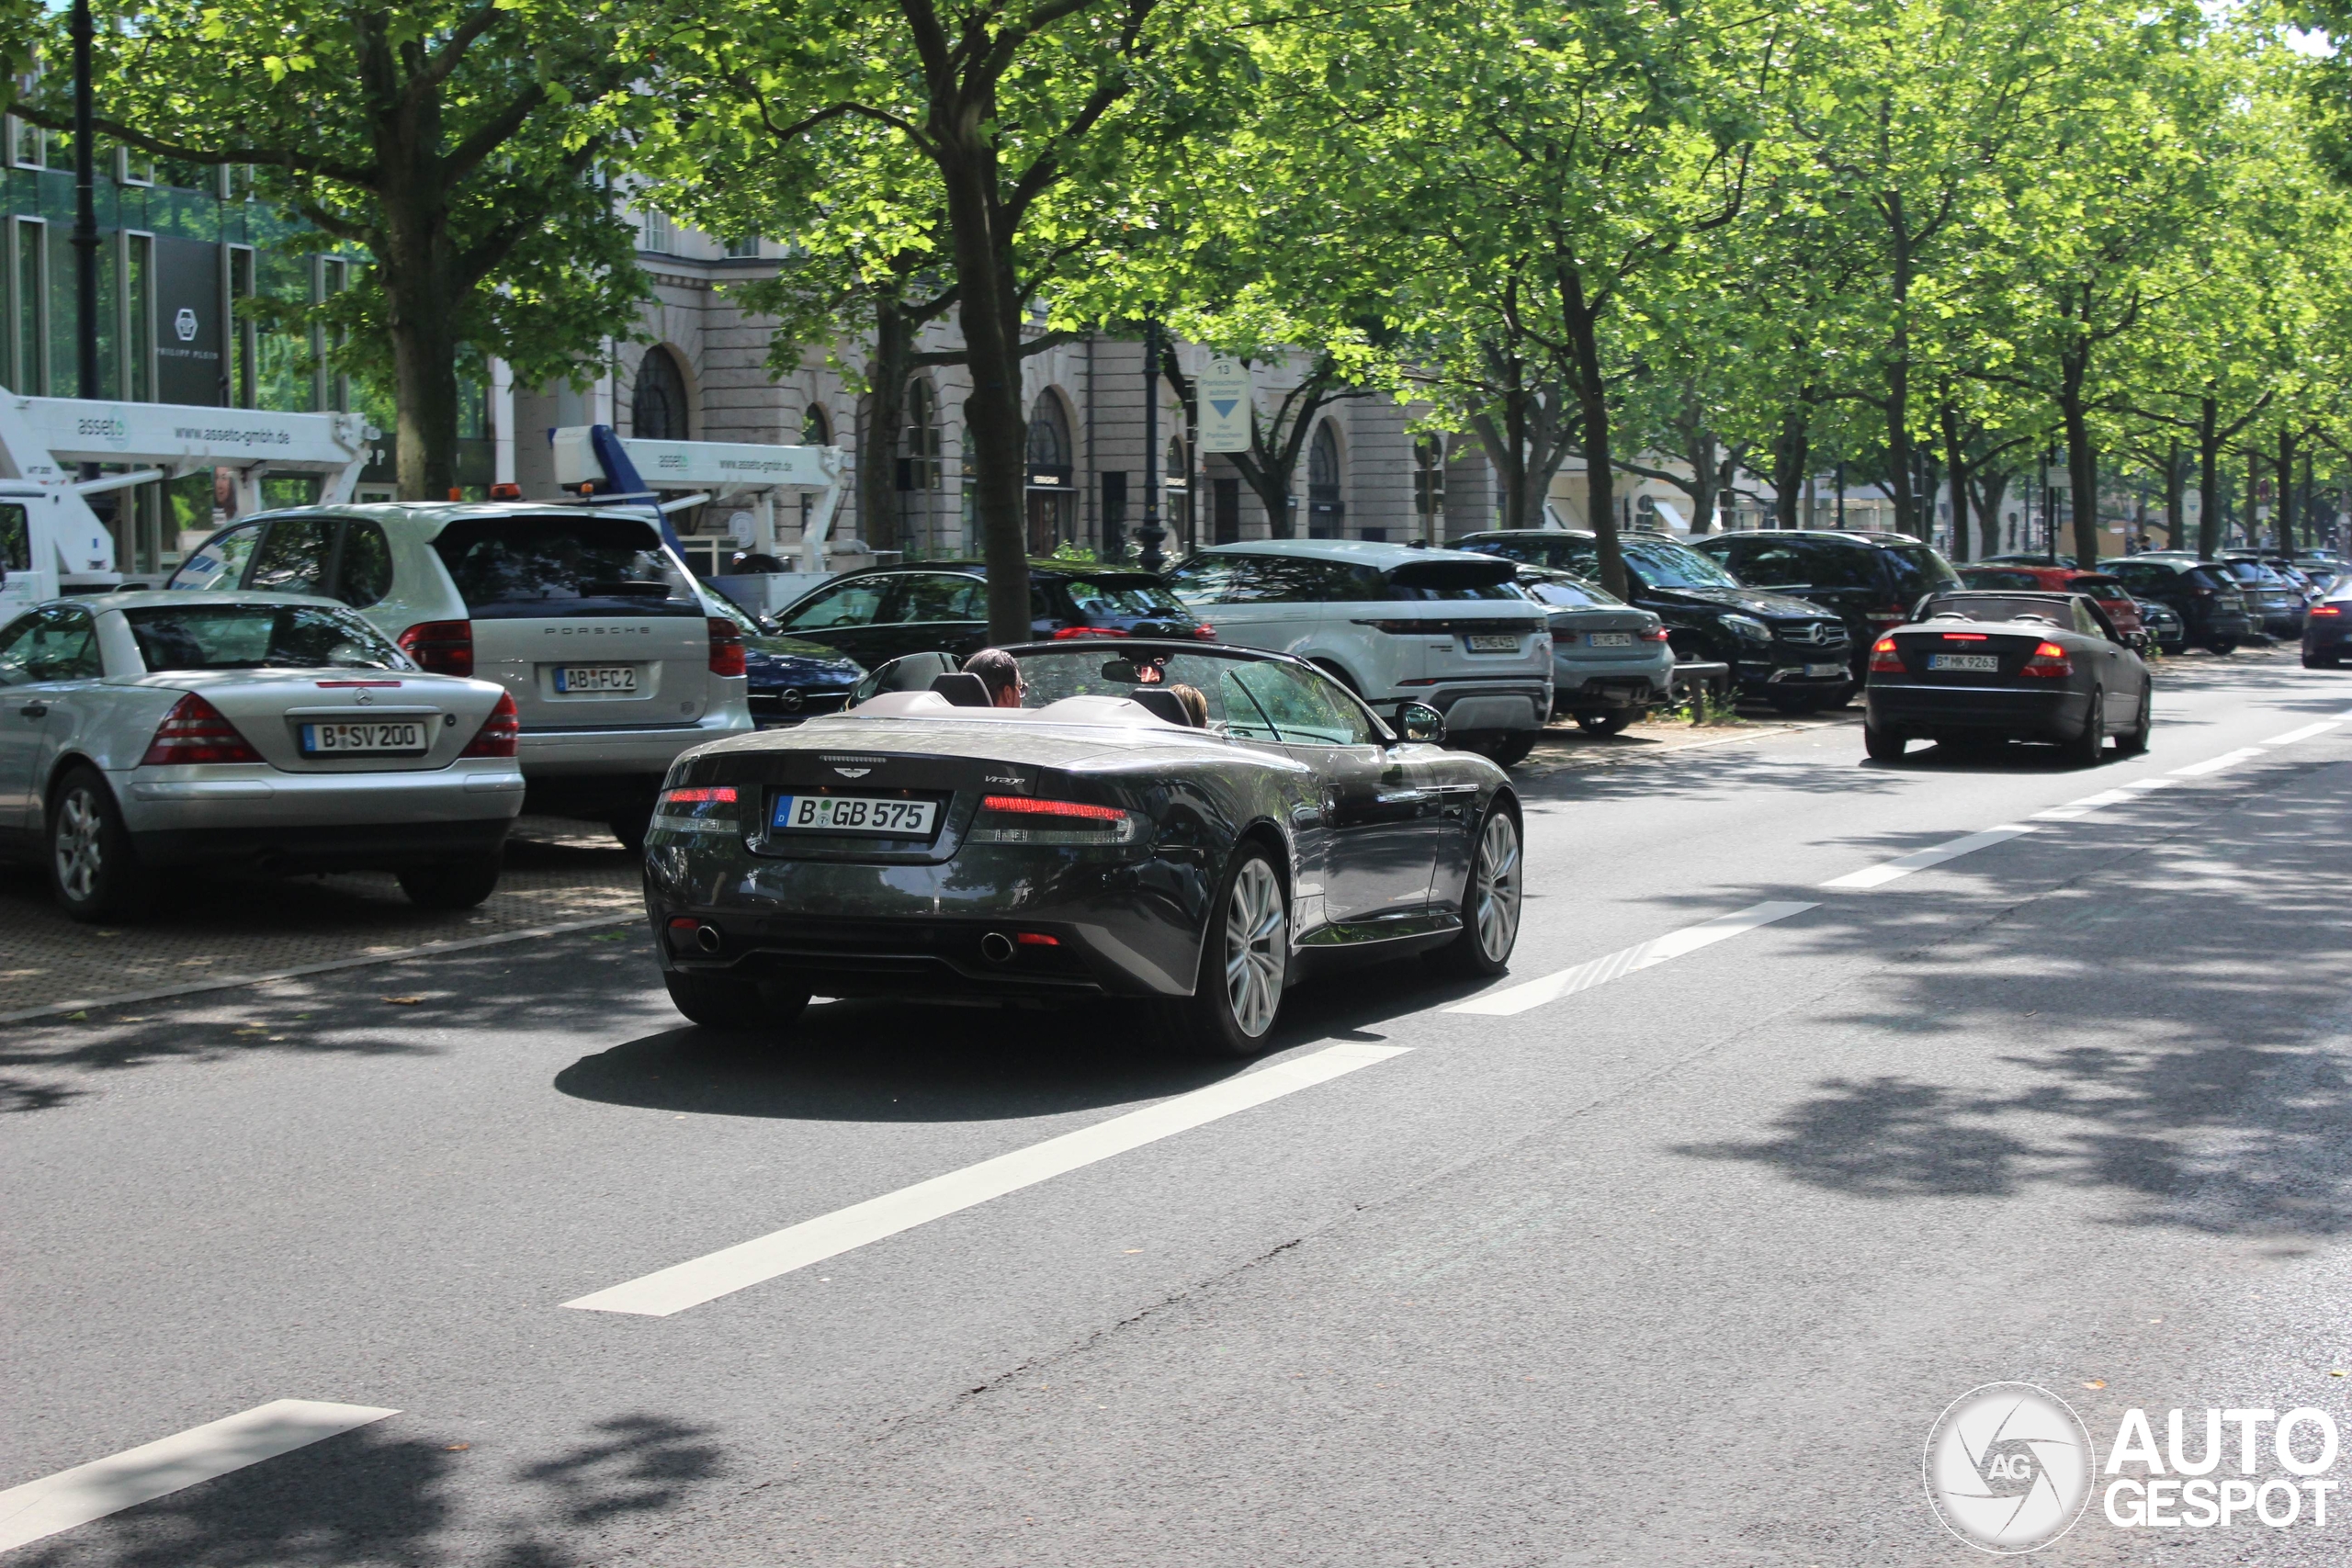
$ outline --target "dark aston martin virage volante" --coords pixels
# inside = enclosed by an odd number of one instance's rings
[[[1500,974],[1515,945],[1521,892],[1521,812],[1505,772],[1477,754],[1444,750],[1439,715],[1408,704],[1400,738],[1341,686],[1302,660],[1242,649],[1128,638],[1018,646],[1019,707],[989,705],[989,689],[940,655],[916,654],[875,670],[850,712],[695,749],[670,771],[647,842],[648,913],[673,1001],[698,1024],[741,1029],[786,1027],[814,995],[956,999],[1133,998],[1193,1047],[1240,1055],[1263,1049],[1288,983],[1324,964],[1424,953],[1457,975]]]

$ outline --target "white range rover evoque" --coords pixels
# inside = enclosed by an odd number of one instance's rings
[[[390,869],[412,901],[434,908],[470,908],[495,888],[504,839],[525,796],[515,756],[519,724],[514,700],[491,682],[424,672],[358,615],[330,601],[285,593],[148,592],[51,600],[0,626],[0,846],[46,867],[56,900],[76,919],[133,919],[152,897],[164,873],[227,863],[269,872]]]

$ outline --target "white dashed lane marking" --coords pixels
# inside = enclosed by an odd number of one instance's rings
[[[1447,1010],[1449,1013],[1504,1016],[1523,1012],[1685,954],[1819,906],[1806,902],[1771,902],[1760,904],[1640,943],[1597,960],[1465,1001]]]
[[[1198,1090],[927,1180],[563,1303],[578,1309],[662,1317],[672,1314],[1061,1175],[1405,1054],[1407,1048],[1351,1043],[1247,1073]]]
[[[11,1550],[399,1413],[392,1409],[289,1399],[277,1401],[0,1493],[0,1552]]]
[[[2008,824],[1962,837],[1838,877],[1820,885],[1824,889],[1858,890],[1875,887],[1995,844],[2005,842],[2036,830],[2030,824]]]

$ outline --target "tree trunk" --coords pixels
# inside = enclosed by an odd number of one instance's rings
[[[2165,470],[2165,516],[2168,548],[2180,548],[2185,525],[2185,471],[2181,443],[2176,438],[2169,443]]]
[[[1598,343],[1598,311],[1590,307],[1580,275],[1571,266],[1561,269],[1562,314],[1568,329],[1582,451],[1587,467],[1589,522],[1596,536],[1598,561],[1602,588],[1621,599],[1630,595],[1614,508],[1610,413]]]
[[[1981,559],[2002,552],[2000,508],[2011,478],[2007,472],[1980,468],[1970,476],[1978,526],[1979,547],[1975,555]]]
[[[1952,508],[1951,536],[1953,554],[1957,560],[1964,562],[1970,559],[1967,520],[1968,500],[1967,471],[1957,411],[1948,401],[1940,406],[1939,415],[1945,445],[1945,463]]]
[[[1025,506],[1026,430],[1019,346],[1020,312],[1008,234],[997,231],[996,154],[984,139],[991,104],[935,108],[936,162],[942,172],[961,289],[958,316],[972,387],[964,410],[970,442],[975,516],[987,570],[989,637],[997,644],[1027,641],[1033,633],[1027,557]]]
[[[396,479],[402,501],[447,501],[457,484],[457,451],[459,401],[456,364],[458,346],[451,326],[453,296],[434,287],[435,267],[419,261],[390,270],[387,277],[388,329],[392,343],[397,443]]]
[[[2290,429],[2282,429],[2278,436],[2277,490],[2278,493],[2275,533],[2278,553],[2291,559],[2295,552],[2294,525],[2294,467],[2297,452],[2297,436]]]
[[[1775,525],[1785,530],[1800,527],[1801,498],[1810,459],[1810,420],[1813,389],[1806,387],[1782,407],[1780,428],[1773,442],[1771,456]]]
[[[2087,355],[2071,357],[2062,372],[2060,408],[2067,442],[2068,468],[2072,495],[2073,549],[2078,570],[2095,570],[2099,555],[2096,450],[2092,444],[2083,389],[2087,371]]]
[[[2200,559],[2213,560],[2218,551],[2222,526],[2219,415],[2217,400],[2208,395],[2200,400],[2199,428],[2199,490],[2200,508],[2196,549]]]
[[[1913,267],[1911,243],[1900,191],[1888,194],[1886,209],[1890,223],[1894,264],[1891,280],[1894,329],[1886,376],[1887,456],[1892,482],[1888,489],[1895,506],[1898,528],[1910,533],[1916,528],[1912,485],[1912,448],[1909,427],[1908,288]]]
[[[1557,412],[1564,396],[1559,387],[1530,386],[1520,377],[1525,362],[1489,357],[1502,378],[1501,420],[1487,412],[1472,416],[1470,427],[1495,472],[1501,501],[1500,526],[1507,529],[1540,529],[1545,526],[1544,506],[1552,481],[1568,452]]]
[[[897,299],[885,292],[875,302],[875,342],[867,361],[868,417],[858,435],[858,499],[861,536],[873,549],[899,548],[897,445],[903,420],[916,331]]]

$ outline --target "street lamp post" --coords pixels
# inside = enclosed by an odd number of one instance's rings
[[[1166,561],[1160,547],[1167,533],[1160,521],[1161,498],[1159,478],[1158,381],[1160,348],[1159,331],[1156,318],[1148,318],[1145,326],[1144,358],[1144,513],[1137,536],[1140,544],[1139,563],[1147,571],[1158,572]]]

